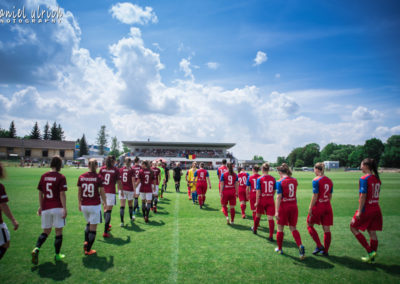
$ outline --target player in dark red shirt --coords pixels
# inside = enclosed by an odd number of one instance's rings
[[[158,194],[159,192],[160,176],[161,171],[160,170],[157,166],[157,161],[153,161],[152,164],[151,170],[153,171],[153,175],[155,182],[154,188],[153,191],[153,196],[151,204],[151,210],[155,213],[157,212]]]
[[[124,211],[126,203],[126,200],[128,200],[129,214],[131,222],[135,221],[134,220],[133,211],[134,211],[133,206],[134,192],[134,186],[135,180],[134,175],[134,171],[131,167],[131,160],[128,156],[125,159],[125,166],[119,170],[121,184],[121,188],[119,188],[120,210],[120,216],[121,222],[120,226],[123,227],[124,225]]]
[[[244,220],[246,216],[245,214],[247,198],[247,180],[249,179],[250,175],[246,172],[244,168],[240,167],[238,169],[238,178],[239,184],[238,195],[240,203],[242,217]]]
[[[32,252],[32,263],[36,265],[38,264],[38,259],[39,251],[42,245],[46,240],[52,229],[54,226],[56,235],[54,244],[55,248],[55,260],[61,260],[66,256],[60,253],[62,242],[62,232],[65,225],[65,219],[67,215],[66,198],[65,192],[67,189],[67,185],[65,176],[59,173],[62,166],[62,161],[60,157],[56,156],[52,158],[50,165],[51,171],[42,175],[38,185],[39,195],[39,208],[37,213],[41,217],[43,233],[39,237],[35,247]]]
[[[316,163],[314,167],[314,172],[316,176],[313,180],[312,184],[313,190],[313,196],[309,207],[308,218],[307,216],[308,231],[316,244],[316,248],[313,253],[314,255],[319,254],[327,256],[331,241],[331,235],[330,228],[333,224],[333,213],[330,200],[333,192],[333,184],[331,180],[323,174],[325,169],[324,163]],[[314,224],[322,225],[324,233],[324,245],[323,247],[317,232],[314,227]]]
[[[106,161],[106,165],[100,168],[99,174],[101,175],[103,179],[104,189],[106,197],[106,202],[107,206],[104,213],[105,225],[104,234],[103,232],[103,237],[110,237],[109,233],[108,233],[111,227],[110,223],[111,221],[111,214],[113,206],[116,205],[116,184],[118,183],[120,188],[121,186],[119,176],[119,169],[114,166],[115,161],[113,156],[107,156]]]
[[[139,173],[139,177],[136,181],[135,187],[140,186],[140,195],[142,202],[142,210],[145,222],[148,223],[150,208],[151,210],[151,202],[153,195],[153,188],[155,188],[155,183],[154,174],[150,167],[150,165],[148,161],[143,161],[142,164],[142,168]]]
[[[211,184],[208,171],[204,169],[204,162],[200,162],[200,169],[195,171],[194,176],[194,182],[196,186],[196,190],[198,197],[200,210],[203,207],[207,190],[207,185],[208,183],[210,190],[211,188]]]
[[[227,165],[227,161],[228,160],[224,159],[222,161],[222,166],[218,167],[217,172],[219,183],[219,189],[220,191],[221,179],[222,175],[226,172],[228,171]]]
[[[82,211],[87,223],[85,231],[84,251],[85,255],[91,255],[97,252],[91,249],[95,240],[96,235],[97,225],[102,222],[101,217],[102,217],[101,206],[101,200],[103,200],[103,208],[106,208],[106,198],[103,186],[103,178],[96,172],[97,168],[97,160],[93,159],[90,159],[88,164],[89,170],[87,173],[81,175],[78,179],[78,195],[79,211]]]
[[[250,202],[250,207],[252,211],[252,215],[253,221],[255,220],[256,216],[256,205],[255,207],[256,199],[256,191],[257,181],[260,176],[258,173],[260,169],[258,165],[255,165],[252,170],[253,174],[253,175],[250,176],[247,181],[247,198]]]
[[[277,241],[278,247],[274,250],[282,255],[282,248],[284,233],[284,226],[288,225],[291,232],[299,249],[300,258],[302,261],[305,257],[305,249],[302,243],[300,235],[296,228],[298,217],[298,211],[296,195],[297,187],[298,184],[295,178],[291,177],[292,173],[287,164],[283,163],[282,165],[277,168],[278,172],[280,176],[280,180],[277,183],[277,194],[276,203],[275,214],[277,221],[278,226],[277,235]]]
[[[221,180],[220,193],[222,209],[227,221],[227,224],[233,224],[234,222],[235,212],[236,198],[238,194],[238,175],[234,172],[233,167],[234,167],[233,163],[227,163],[228,171],[221,175]],[[229,221],[227,206],[229,202],[230,208],[231,220]]]
[[[273,242],[274,226],[275,226],[274,219],[275,211],[274,196],[276,189],[276,182],[275,178],[268,174],[270,167],[268,163],[264,163],[262,167],[262,171],[263,175],[257,179],[256,194],[256,200],[255,204],[256,210],[256,217],[254,221],[254,225],[252,231],[256,234],[261,219],[261,215],[266,214],[267,216],[269,227],[269,236],[268,240]]]
[[[8,201],[8,197],[6,193],[4,185],[0,183],[0,232],[1,230],[0,239],[0,259],[2,259],[10,245],[10,235],[6,224],[3,220],[2,215],[2,211],[8,217],[13,224],[14,228],[14,230],[18,230],[19,224],[15,218],[14,217],[7,203]],[[0,164],[0,179],[3,179],[5,176],[5,171],[1,163]]]
[[[376,231],[382,231],[383,223],[381,210],[379,204],[379,198],[381,187],[381,183],[375,160],[370,158],[367,158],[362,161],[360,168],[365,175],[360,178],[359,185],[359,204],[358,209],[355,213],[350,225],[350,229],[360,243],[366,250],[368,254],[367,256],[362,258],[362,261],[371,263],[375,262],[375,259],[378,246],[378,241]],[[367,230],[370,237],[370,244],[366,241],[366,237],[359,231],[363,231]]]
[[[132,167],[134,174],[134,181],[136,184],[136,181],[139,177],[139,173],[141,169],[139,157],[135,157],[134,161],[134,165]],[[135,217],[136,212],[139,208],[139,204],[138,200],[140,193],[140,186],[136,188],[134,192],[134,198],[133,217]]]

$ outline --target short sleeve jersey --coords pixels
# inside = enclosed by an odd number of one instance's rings
[[[221,177],[221,182],[224,182],[224,186],[222,190],[230,190],[235,189],[235,182],[239,181],[238,180],[238,177],[236,173],[230,174],[229,171],[226,171]]]
[[[119,169],[115,167],[114,167],[111,169],[106,169],[108,168],[104,166],[100,169],[99,174],[102,176],[103,180],[104,189],[105,193],[114,194],[115,194],[116,190],[115,189],[116,184],[120,177],[119,176]]]
[[[179,178],[181,177],[181,173],[182,169],[179,167],[175,167],[173,170],[174,179],[175,178]]]
[[[224,165],[220,167],[217,169],[217,174],[220,181],[221,181],[221,178],[224,173],[228,171],[228,168]]]
[[[282,203],[288,205],[297,205],[296,196],[297,187],[298,183],[296,179],[292,177],[287,177],[280,179],[277,183],[277,194],[282,194]]]
[[[251,175],[247,181],[247,186],[251,187],[250,188],[250,192],[252,193],[256,193],[257,181],[260,176],[259,174],[255,174]]]
[[[60,192],[68,190],[67,189],[66,177],[58,172],[47,172],[41,176],[37,189],[43,193],[42,210],[46,210],[54,208],[62,208],[62,205],[60,197]]]
[[[238,175],[239,189],[244,190],[246,189],[247,183],[247,182],[249,178],[250,177],[248,173],[244,172],[240,172]]]
[[[193,181],[194,179],[194,174],[196,170],[193,170],[192,168],[188,170],[186,175],[187,175],[188,182],[189,181]]]
[[[133,184],[132,179],[134,176],[134,172],[132,168],[129,168],[125,166],[124,167],[120,169],[120,178],[122,185],[122,189],[125,191],[133,191]]]
[[[165,175],[165,169],[162,167],[158,167],[158,168],[160,171],[160,180],[162,184],[164,182],[162,181],[166,178]]]
[[[135,165],[132,167],[134,174],[134,178],[137,179],[139,178],[139,173],[141,169],[141,166],[139,165]]]
[[[330,202],[330,196],[333,192],[333,184],[331,180],[328,177],[324,176],[319,176],[314,178],[312,183],[313,191],[314,194],[318,194],[317,203],[315,204]]]
[[[7,203],[8,201],[8,197],[6,193],[4,185],[0,183],[0,203]],[[4,222],[2,216],[2,211],[0,207],[0,224],[2,224]]]
[[[257,179],[257,183],[256,190],[260,190],[261,192],[261,199],[267,200],[273,202],[273,198],[275,193],[276,187],[276,182],[275,178],[270,175],[263,175]]]
[[[161,172],[159,168],[157,167],[152,167],[151,169],[153,172],[154,178],[157,186],[158,184],[159,186],[159,177]]]
[[[377,207],[379,206],[379,197],[381,185],[381,181],[374,175],[372,175],[368,174],[360,178],[359,185],[359,191],[360,195],[362,194],[366,194],[367,196],[363,211],[366,209]]]
[[[152,191],[153,178],[152,177],[152,170],[150,169],[141,169],[139,173],[139,178],[141,186],[140,187],[140,192],[145,193],[151,193]]]
[[[103,181],[102,176],[98,174],[93,172],[88,172],[86,173],[81,175],[78,179],[78,181],[77,186],[82,188],[81,193],[80,200],[81,198],[81,204],[85,206],[92,206],[101,204],[100,199],[99,188],[104,186],[103,185]]]
[[[209,174],[207,170],[203,169],[198,169],[194,174],[194,178],[197,178],[197,184],[203,185],[206,184],[207,186],[207,182],[206,178],[209,177]]]

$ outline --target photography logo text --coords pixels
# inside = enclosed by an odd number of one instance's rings
[[[0,9],[0,24],[31,24],[52,23],[54,24],[62,22],[63,12],[59,6],[55,9],[47,7],[41,6],[37,6],[37,8],[30,10],[26,9],[24,5],[22,8],[16,8],[15,6],[11,9]]]

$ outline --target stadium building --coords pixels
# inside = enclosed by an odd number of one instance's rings
[[[228,161],[236,162],[233,156],[228,150],[233,147],[236,143],[208,143],[186,142],[163,142],[141,141],[121,141],[130,151],[129,156],[137,156],[144,160],[153,160],[161,158],[165,160],[169,165],[174,166],[176,162],[180,162],[183,168],[188,168],[193,161],[205,163],[206,168],[210,169],[214,169],[218,167],[222,164],[222,160],[225,159]]]

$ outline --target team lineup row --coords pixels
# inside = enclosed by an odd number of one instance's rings
[[[106,165],[97,173],[97,160],[89,160],[89,171],[77,178],[79,209],[83,214],[86,221],[84,245],[84,252],[86,256],[97,252],[91,248],[96,238],[97,224],[102,222],[101,202],[103,206],[105,223],[103,237],[110,237],[109,233],[112,209],[116,202],[116,185],[119,191],[121,226],[124,226],[124,211],[127,199],[129,208],[129,216],[132,223],[135,219],[135,215],[138,208],[138,198],[141,197],[143,218],[148,222],[150,209],[157,213],[158,194],[160,182],[162,195],[167,175],[161,163],[153,162],[152,167],[148,161],[140,161],[136,157],[132,167],[130,158],[125,159],[125,166],[120,169],[114,167],[115,162],[111,156],[106,158]],[[297,183],[288,166],[284,164],[277,169],[280,176],[278,182],[269,173],[269,164],[262,165],[262,175],[258,174],[259,168],[255,166],[251,176],[242,169],[236,174],[232,163],[225,163],[218,169],[219,187],[222,209],[228,224],[234,224],[236,199],[239,198],[243,218],[245,218],[246,201],[250,201],[250,206],[253,213],[253,223],[252,230],[256,235],[261,216],[266,213],[269,226],[269,240],[273,241],[275,223],[274,216],[277,221],[276,241],[278,246],[275,250],[282,255],[282,247],[284,226],[288,225],[298,247],[301,259],[305,258],[305,250],[299,233],[296,228],[298,216],[296,195]],[[38,265],[38,256],[41,247],[54,227],[55,231],[55,260],[62,260],[65,256],[60,253],[62,242],[62,232],[67,214],[65,191],[67,190],[66,179],[60,172],[62,162],[59,157],[54,157],[50,165],[52,170],[42,175],[38,186],[40,206],[37,213],[41,216],[43,230],[32,252],[32,262]],[[364,159],[361,164],[361,169],[365,174],[360,180],[360,193],[359,206],[350,224],[351,231],[368,252],[368,256],[361,259],[366,262],[374,262],[378,245],[376,231],[382,231],[382,217],[379,205],[380,181],[374,159]],[[317,247],[313,253],[327,256],[331,240],[330,228],[333,224],[333,214],[330,202],[333,191],[332,181],[324,175],[324,165],[319,163],[314,166],[316,177],[313,181],[313,195],[310,205],[307,220],[307,228]],[[211,185],[208,172],[201,162],[199,170],[194,163],[186,175],[189,196],[202,207],[206,199],[207,187],[211,189]],[[15,230],[18,229],[18,224],[7,205],[8,200],[4,186],[0,183],[0,226],[2,233],[0,237],[0,260],[9,246],[10,234],[2,218],[2,211],[12,222]],[[175,188],[179,192],[181,171],[178,164],[174,172]],[[322,225],[324,232],[324,244],[323,246],[313,225]],[[360,231],[367,230],[370,236],[370,245]],[[0,175],[2,178],[4,170],[0,165]],[[228,203],[230,208],[230,219],[228,212]]]

